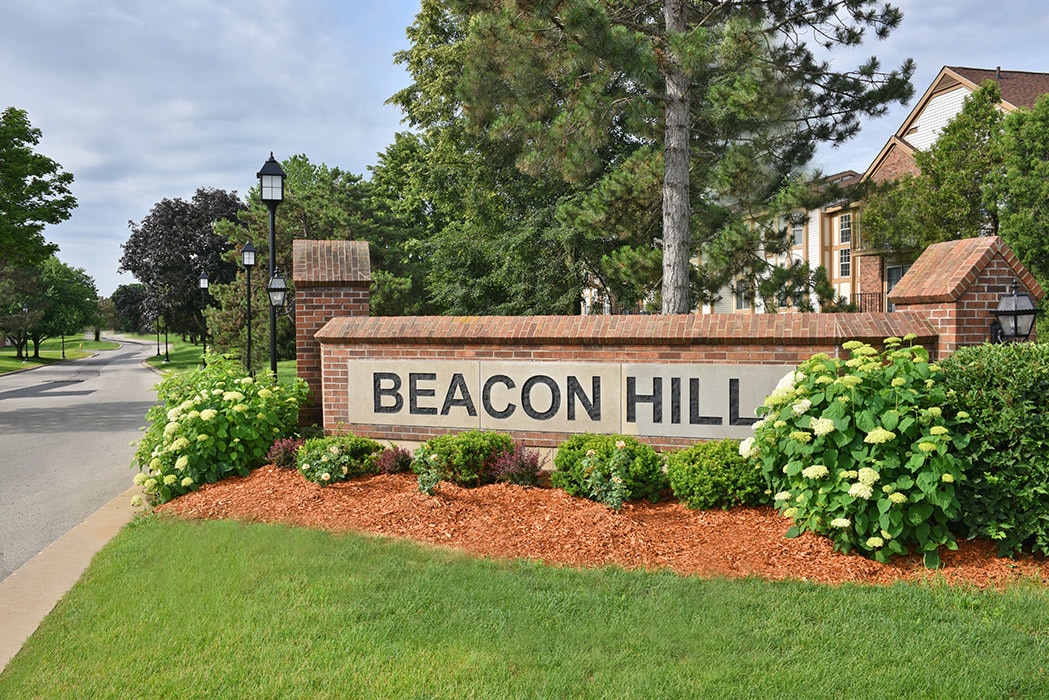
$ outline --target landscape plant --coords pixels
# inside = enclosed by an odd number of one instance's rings
[[[418,475],[420,491],[432,495],[439,481],[449,481],[461,486],[472,487],[495,481],[491,471],[495,461],[501,454],[514,451],[514,440],[509,434],[476,430],[461,433],[441,435],[426,442],[416,450],[411,469]]]
[[[239,364],[229,359],[216,357],[205,367],[182,373],[169,374],[157,386],[159,402],[145,414],[149,422],[143,438],[138,442],[133,464],[140,469],[134,481],[142,486],[146,502],[162,503],[208,483],[233,475],[247,476],[249,470],[264,463],[274,440],[291,435],[297,424],[299,408],[307,393],[306,382],[276,383],[269,374],[256,379],[246,374]]]
[[[598,501],[617,509],[623,501],[646,499],[653,502],[658,501],[668,485],[661,458],[652,447],[630,436],[583,433],[569,438],[559,446],[554,461],[555,469],[551,475],[551,484],[566,491],[570,495],[583,497]]]
[[[956,489],[961,509],[956,526],[959,535],[969,538],[985,537],[997,542],[999,555],[1013,555],[1023,550],[1049,555],[1049,414],[1045,409],[1049,388],[1049,344],[1017,343],[974,346],[959,349],[943,362],[948,405],[956,411],[967,411],[973,419],[968,431],[970,439],[966,454],[969,462],[966,478]]]
[[[297,468],[304,478],[322,487],[366,474],[378,473],[378,458],[383,449],[382,445],[376,441],[367,437],[352,435],[318,437],[307,439],[297,453]]]
[[[819,353],[783,379],[758,410],[761,416],[753,436],[740,443],[740,454],[759,463],[778,510],[793,521],[788,537],[811,531],[829,537],[837,550],[859,552],[884,563],[893,555],[919,551],[929,567],[939,565],[938,547],[957,548],[949,526],[961,512],[955,486],[964,479],[969,414],[945,406],[946,391],[939,366],[928,361],[928,352],[921,346],[904,346],[900,338],[887,338],[882,351],[855,340],[842,344],[852,357],[844,361]]]
[[[768,502],[767,489],[760,467],[739,454],[739,440],[723,439],[698,443],[690,447],[673,452],[668,456],[667,473],[670,486],[676,498],[692,509],[730,508],[741,505],[760,505]]]
[[[536,486],[539,482],[539,474],[545,461],[538,451],[527,447],[522,440],[516,440],[513,445],[512,450],[499,452],[488,467],[488,473],[496,483],[501,482],[525,486]]]
[[[380,454],[377,460],[377,471],[384,474],[403,473],[411,470],[413,456],[411,452],[405,448],[390,443],[386,447]]]
[[[290,437],[276,440],[271,447],[267,454],[267,460],[272,464],[280,468],[291,469],[296,468],[299,448],[304,444],[305,440],[301,438]]]

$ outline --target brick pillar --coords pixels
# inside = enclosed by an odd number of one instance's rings
[[[1021,290],[1030,293],[1035,302],[1045,295],[1037,281],[999,237],[980,237],[934,244],[926,249],[889,295],[889,300],[896,304],[897,310],[921,313],[941,332],[936,354],[941,359],[960,347],[981,344],[989,339],[991,322],[995,319],[992,313],[1003,295],[1009,293],[1014,280],[1018,281]]]
[[[333,318],[343,316],[369,316],[371,274],[368,243],[359,241],[330,241],[294,240],[293,245],[293,277],[295,288],[296,354],[298,376],[307,382],[310,390],[310,401],[300,414],[300,424],[323,424],[322,405],[322,382],[320,345],[313,336]]]

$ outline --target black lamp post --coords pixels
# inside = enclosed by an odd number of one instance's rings
[[[29,362],[28,351],[29,334],[28,332],[29,328],[28,313],[28,305],[24,302],[22,305],[22,310],[24,317],[24,322],[25,328],[23,334],[24,341],[23,350],[22,362],[25,363]]]
[[[257,174],[260,187],[260,199],[268,207],[269,215],[269,279],[274,280],[276,273],[275,227],[275,217],[277,205],[283,200],[285,173],[271,151],[270,156]],[[271,371],[276,376],[277,366],[276,323],[278,309],[271,304],[270,311],[270,331],[269,342]]]
[[[992,313],[996,317],[996,321],[992,323],[991,340],[998,343],[1007,342],[1024,342],[1029,338],[1038,312],[1028,292],[1018,293],[1019,283],[1014,279],[1011,289],[1011,293],[1001,297],[997,307]]]
[[[202,301],[202,367],[206,367],[206,338],[207,336],[205,311],[207,291],[209,286],[209,280],[206,272],[202,272],[199,278],[198,284],[201,291]]]
[[[244,246],[241,253],[242,263],[246,270],[247,290],[247,348],[246,367],[250,375],[253,375],[251,360],[252,339],[251,322],[252,318],[251,311],[251,271],[256,263],[256,256],[254,247],[249,240]]]

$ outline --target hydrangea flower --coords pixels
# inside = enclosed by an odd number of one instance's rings
[[[211,408],[202,410],[200,416],[203,421],[209,421],[214,419],[217,415],[217,411]]]
[[[851,521],[847,518],[835,518],[830,523],[832,527],[836,528],[843,529],[847,528],[851,526]]]
[[[955,480],[954,475],[948,472],[941,475],[941,481],[945,483],[953,483]]]
[[[908,502],[908,497],[904,494],[897,491],[897,492],[890,493],[888,497],[891,502],[898,505]]]
[[[172,474],[164,475],[163,481],[165,485],[171,485],[175,484],[177,480],[176,476]]]
[[[178,471],[183,471],[188,465],[189,460],[187,455],[183,455],[178,458],[176,462],[175,467]]]
[[[863,382],[863,378],[853,375],[845,375],[836,380],[848,388],[854,388],[859,385]]]
[[[870,444],[882,444],[892,440],[896,437],[895,433],[891,432],[880,427],[876,427],[874,430],[870,431],[864,439],[864,442]]]
[[[783,513],[784,517],[793,518],[798,514],[798,508],[794,507],[791,507],[784,510]]]
[[[855,498],[861,498],[868,501],[873,495],[873,490],[871,486],[858,481],[851,486],[848,493]]]
[[[783,501],[788,500],[792,497],[790,493],[786,491],[778,492],[774,497],[774,501]]]
[[[194,481],[193,479],[187,476],[182,479],[180,483],[182,487],[187,488],[193,485]]]
[[[937,417],[942,417],[942,410],[939,406],[935,406],[928,409],[927,410],[930,416]],[[962,412],[959,412],[959,416],[960,416]]]
[[[880,478],[880,473],[875,470],[868,467],[863,467],[858,472],[858,478],[859,482],[871,488]]]
[[[758,452],[755,446],[755,438],[750,436],[741,441],[738,450],[741,457],[748,459],[758,456]]]
[[[880,537],[871,537],[866,540],[867,547],[872,549],[879,548],[884,546],[884,540]]]
[[[810,424],[810,428],[816,436],[824,436],[834,431],[835,427],[833,420],[821,417],[813,420]]]
[[[789,437],[793,440],[804,444],[810,442],[812,438],[812,436],[809,432],[805,431],[792,431]]]
[[[829,470],[825,465],[819,464],[812,465],[803,469],[801,473],[804,478],[811,479],[819,479],[829,475]]]
[[[941,435],[945,435],[949,433],[949,431],[946,427],[942,426],[934,426],[930,428],[930,433],[936,436]]]
[[[900,387],[906,384],[906,379],[902,377],[896,377],[892,379],[891,384],[894,387]]]
[[[806,399],[802,399],[792,406],[792,413],[796,416],[800,416],[806,413],[810,409],[812,404],[810,400]]]
[[[147,474],[143,472],[139,472],[134,476],[133,480],[133,484],[141,486],[148,478]]]
[[[934,443],[926,441],[919,442],[918,449],[923,452],[928,453],[937,450],[937,445]]]

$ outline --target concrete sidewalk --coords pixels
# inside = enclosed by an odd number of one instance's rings
[[[97,552],[132,518],[136,511],[131,505],[132,496],[141,492],[140,486],[134,486],[112,500],[24,564],[0,583],[0,671],[2,671],[46,616],[79,579]]]

